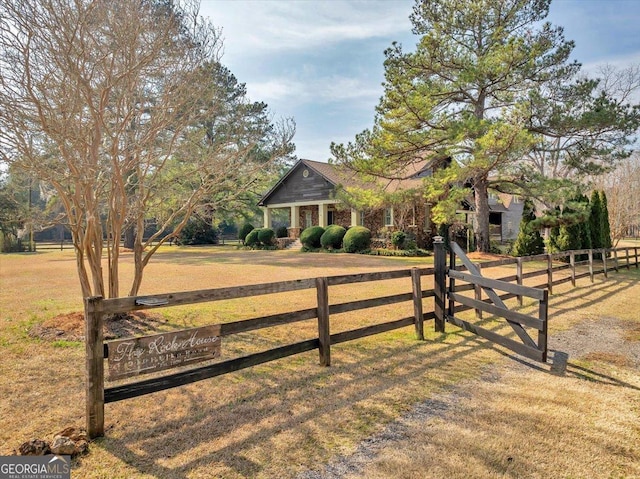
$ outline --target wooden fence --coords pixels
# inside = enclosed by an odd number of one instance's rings
[[[418,339],[423,339],[423,321],[435,318],[433,312],[423,313],[423,299],[434,295],[433,289],[423,290],[421,284],[421,276],[433,275],[433,268],[413,268],[404,270],[315,278],[245,286],[114,299],[95,297],[85,299],[86,339],[86,355],[87,431],[92,438],[104,434],[104,404],[142,395],[221,375],[296,354],[318,349],[321,366],[329,366],[331,362],[331,345],[340,343],[413,325]],[[317,307],[220,324],[220,337],[317,318],[318,337],[253,354],[165,376],[104,389],[104,361],[113,353],[103,339],[102,327],[104,316],[139,310],[249,297],[277,293],[299,291],[307,289],[316,289]],[[329,323],[330,315],[397,303],[413,301],[415,315],[352,330],[331,334]],[[406,278],[409,292],[330,305],[328,299],[329,287],[356,283]]]
[[[444,331],[444,325],[448,318],[447,311],[446,260],[440,255],[436,257],[435,268],[415,268],[384,272],[332,276],[244,286],[113,299],[85,298],[86,379],[86,415],[88,435],[93,438],[104,434],[104,404],[110,403],[207,379],[286,357],[317,349],[321,366],[331,365],[331,345],[337,344],[413,325],[417,339],[424,339],[424,321],[435,319],[435,331]],[[317,305],[311,308],[220,324],[218,329],[220,337],[308,320],[317,320],[318,337],[257,353],[186,370],[167,375],[107,388],[104,385],[104,363],[114,352],[110,346],[115,344],[103,341],[103,321],[105,316],[150,309],[225,300],[312,289],[316,291]],[[620,248],[616,250],[585,250],[522,258],[504,259],[481,264],[483,272],[492,267],[516,265],[516,274],[498,279],[522,285],[523,280],[538,276],[546,276],[546,281],[539,286],[551,291],[553,286],[583,277],[602,273],[606,276],[611,269],[638,267],[638,248]],[[331,315],[409,301],[413,302],[413,315],[394,319],[378,324],[331,334],[329,319]],[[407,292],[335,304],[329,304],[329,288],[334,286],[375,281],[395,280],[407,278]],[[455,285],[454,293],[474,290],[478,302],[489,303],[491,298],[482,299],[481,285]],[[482,310],[494,312],[476,303],[455,305],[455,313],[472,308],[481,316]],[[529,261],[542,261],[546,265],[542,269],[523,273],[523,264]],[[422,281],[423,276],[434,276],[434,289],[423,289]],[[568,278],[553,278],[555,272],[568,269],[572,272]],[[525,289],[513,291],[499,296],[502,300],[515,297]],[[433,308],[424,308],[424,298],[434,297]],[[575,269],[582,264],[588,264],[588,272],[578,274]],[[587,261],[576,262],[577,255],[588,255]],[[453,264],[450,270],[463,270],[467,268]],[[568,263],[559,264],[556,260],[568,258]]]

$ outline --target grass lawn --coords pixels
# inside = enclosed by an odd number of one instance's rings
[[[320,467],[338,455],[352,453],[361,441],[379,431],[424,400],[478,377],[491,364],[509,361],[499,349],[448,324],[446,335],[435,335],[432,324],[426,322],[427,340],[415,341],[412,327],[332,347],[332,367],[319,368],[317,352],[307,353],[194,384],[106,406],[106,437],[92,443],[90,454],[75,461],[72,477],[95,478],[192,478],[295,477],[299,472]],[[47,439],[66,426],[84,426],[84,344],[77,341],[38,339],[29,332],[60,314],[83,310],[72,250],[0,256],[0,418],[0,454],[7,454],[32,437]],[[305,254],[288,251],[240,251],[230,247],[193,248],[163,247],[147,268],[140,294],[164,293],[353,273],[380,271],[432,265],[432,258],[393,258],[338,254]],[[550,310],[552,335],[590,318],[611,316],[630,322],[640,322],[640,274],[633,270],[610,274],[607,281],[598,276],[594,287],[584,278],[575,289],[566,284],[554,289]],[[158,329],[191,327],[315,307],[314,290],[159,310]],[[315,320],[240,334],[223,340],[223,359],[313,337],[317,333]],[[396,305],[332,316],[332,333],[412,315],[411,303]],[[409,279],[331,287],[329,302],[334,303],[410,291]],[[596,356],[581,366],[597,373],[625,377],[625,383],[640,387],[640,375],[635,369]],[[617,426],[625,436],[638,431],[640,404],[636,398]],[[528,384],[517,385],[504,401],[497,401],[489,411],[498,417]],[[562,441],[583,440],[583,427],[566,414],[572,427],[563,429]],[[483,326],[507,334],[509,327],[485,317]],[[616,452],[604,442],[596,449],[616,464]],[[562,457],[558,457],[544,473],[562,475]],[[126,291],[131,275],[131,264],[124,264],[122,287]],[[574,378],[577,390],[589,388],[588,379]],[[554,376],[559,388],[574,386]],[[380,468],[364,474],[382,478]],[[425,311],[431,311],[433,299],[425,299]],[[589,402],[598,402],[601,395],[589,395]],[[614,399],[602,399],[602,407],[611,405]],[[527,422],[516,423],[526,435]],[[542,378],[536,392],[546,384]],[[432,287],[425,277],[425,288]]]

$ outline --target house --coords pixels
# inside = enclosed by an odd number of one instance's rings
[[[288,237],[297,239],[303,229],[316,225],[325,227],[331,224],[337,224],[346,227],[357,225],[365,226],[377,236],[396,230],[412,234],[419,246],[427,245],[435,232],[431,219],[430,204],[426,202],[421,192],[422,179],[433,174],[434,169],[442,166],[447,161],[435,162],[427,160],[410,165],[393,179],[377,179],[366,182],[355,172],[345,170],[331,164],[304,159],[300,159],[261,199],[258,204],[264,211],[264,227],[272,227],[272,214],[274,210],[285,209],[289,212]],[[513,238],[517,235],[522,206],[512,211],[509,207],[518,203],[510,199],[497,197],[489,200],[492,210],[491,222],[496,239],[504,240]],[[401,194],[403,201],[384,205],[379,207],[360,210],[348,207],[340,198],[339,189],[352,187],[361,189],[374,188],[380,192]]]
[[[524,206],[524,202],[519,196],[503,193],[496,193],[490,192],[488,200],[489,208],[489,217],[490,239],[498,243],[502,243],[515,240],[518,236],[520,223],[522,216]],[[476,224],[475,223],[472,201],[465,204],[466,208],[460,210],[460,213],[465,214],[465,222],[472,225]]]

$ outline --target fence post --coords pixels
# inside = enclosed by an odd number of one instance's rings
[[[613,250],[614,254],[614,264],[615,264],[614,268],[617,274],[619,270],[618,259],[618,250],[616,249]]]
[[[637,247],[634,248],[635,258],[635,264],[637,270],[639,267],[638,249]]]
[[[577,286],[576,285],[576,281],[575,276],[576,278],[575,259],[575,252],[571,250],[570,255],[571,276],[571,282],[573,287]]]
[[[474,291],[475,295],[475,299],[479,301],[482,301],[482,287],[479,285],[475,285]],[[483,315],[483,314],[482,310],[478,309],[475,310],[475,315],[477,319],[482,319]],[[475,264],[478,269],[479,274],[481,274],[481,263],[477,263]]]
[[[589,269],[590,280],[592,284],[594,282],[593,257],[593,250],[589,249],[588,253]]]
[[[422,293],[420,269],[416,267],[411,269],[412,288],[414,311],[414,321],[416,336],[416,340],[424,340],[424,320],[422,300]]]
[[[448,270],[456,270],[456,256],[452,247],[449,252],[449,265]],[[449,297],[447,293],[448,302],[447,311],[447,316],[455,316],[455,304],[453,300]],[[448,286],[447,291],[452,293],[455,292],[455,279],[450,277],[448,279]]]
[[[553,294],[553,290],[552,292],[553,286],[553,255],[549,253],[548,255],[547,253],[547,288],[549,292],[549,293]]]
[[[605,249],[603,249],[602,252],[603,267],[603,271],[605,279],[608,278],[607,265],[607,259],[608,251]]]
[[[523,283],[523,262],[522,257],[517,257],[516,261],[516,280],[518,285],[522,285]],[[523,298],[522,294],[517,296],[518,305],[521,306],[523,305]]]
[[[89,438],[104,436],[104,356],[103,333],[103,297],[86,297],[84,301],[85,313],[85,335],[86,369],[85,387],[86,393],[86,427]]]
[[[547,361],[547,347],[548,325],[548,296],[549,292],[545,289],[543,293],[543,298],[539,304],[539,319],[543,321],[542,329],[538,333],[538,348],[543,352],[542,359],[543,363]]]
[[[626,247],[628,248],[625,248],[626,260],[626,265],[628,271],[630,268],[630,248]]]
[[[331,361],[330,352],[330,338],[329,315],[328,292],[328,282],[326,277],[322,277],[320,278],[316,278],[317,300],[318,335],[319,341],[319,360],[321,366],[330,366]]]
[[[435,236],[433,240],[434,256],[434,307],[435,319],[434,323],[436,332],[445,333],[445,313],[446,291],[446,259],[444,246],[444,238],[440,236]]]

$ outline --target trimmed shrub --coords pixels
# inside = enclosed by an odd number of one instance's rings
[[[177,243],[181,245],[192,245],[215,244],[218,242],[218,234],[217,229],[213,227],[211,223],[199,217],[194,217],[190,218],[180,233],[178,238]]]
[[[342,245],[342,242],[347,230],[343,227],[338,225],[331,225],[326,228],[320,239],[321,247],[328,249],[340,249]]]
[[[361,226],[352,226],[346,233],[343,239],[343,247],[345,252],[352,253],[368,250],[371,244],[371,232],[368,228]]]
[[[258,239],[261,244],[268,246],[274,244],[275,234],[275,230],[268,228],[262,228],[258,230]]]
[[[406,234],[402,231],[396,231],[392,233],[391,237],[391,241],[394,247],[401,249],[403,248],[406,238]]]
[[[246,236],[244,240],[244,244],[247,246],[252,247],[257,246],[260,244],[259,237],[259,229],[252,229]]]
[[[238,236],[239,240],[246,244],[246,238],[249,233],[254,230],[254,226],[249,223],[245,223],[240,229],[238,233]]]
[[[317,226],[313,226],[305,229],[301,234],[300,240],[303,245],[309,248],[319,248],[321,245],[320,239],[325,231],[323,227]]]
[[[286,226],[281,226],[276,229],[276,237],[279,238],[287,238],[288,236],[288,231]]]

